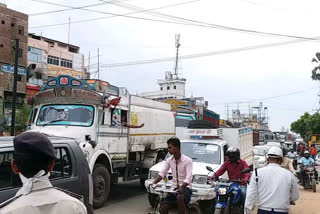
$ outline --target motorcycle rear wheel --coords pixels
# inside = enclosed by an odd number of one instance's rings
[[[227,208],[215,208],[215,210],[214,214],[228,214],[228,212]]]
[[[316,192],[316,181],[313,177],[312,182],[312,186],[313,192]]]

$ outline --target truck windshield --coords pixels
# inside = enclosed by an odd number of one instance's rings
[[[254,155],[261,156],[265,156],[265,150],[263,149],[253,148],[253,151]]]
[[[201,162],[213,164],[220,164],[220,153],[220,147],[217,145],[204,143],[192,142],[181,143],[181,153],[193,159],[194,162]]]
[[[92,106],[80,105],[45,105],[47,106],[42,106],[40,110],[36,125],[38,126],[53,125],[62,125],[79,126],[83,126],[88,127],[92,125],[94,118],[94,109]]]

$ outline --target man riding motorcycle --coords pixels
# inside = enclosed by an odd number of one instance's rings
[[[313,166],[314,162],[313,158],[310,157],[310,155],[309,151],[305,150],[307,151],[304,151],[303,155],[304,155],[300,160],[301,165],[300,170],[300,183],[302,183],[302,179],[305,175],[304,167],[305,169],[305,167],[309,167]],[[318,174],[316,170],[315,171],[315,177],[318,184]]]
[[[241,201],[244,205],[248,180],[250,179],[250,173],[242,173],[240,172],[244,169],[248,169],[249,167],[245,161],[240,159],[240,150],[235,147],[231,147],[227,150],[226,155],[229,159],[226,161],[224,163],[217,172],[216,171],[212,177],[212,179],[216,179],[227,171],[228,175],[230,181],[233,181],[238,180],[240,185],[241,193]]]

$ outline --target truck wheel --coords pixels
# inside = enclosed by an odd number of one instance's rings
[[[157,194],[149,193],[148,194],[148,200],[151,207],[154,208],[156,204],[158,196]]]
[[[157,154],[156,163],[158,163],[165,160],[165,158],[167,154],[167,152],[163,151],[161,151]]]
[[[93,178],[93,185],[94,189],[93,194],[93,205],[95,209],[98,208],[102,207],[107,200],[109,196],[110,190],[110,182],[111,184],[110,174],[108,170],[104,165],[100,164],[96,164],[94,168],[92,176]]]

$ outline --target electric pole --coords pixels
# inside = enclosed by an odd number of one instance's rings
[[[69,16],[68,23],[68,44],[69,46],[70,38],[70,29],[71,19]]]
[[[88,63],[88,68],[87,72],[89,73],[89,80],[91,78],[90,73],[90,52],[89,50]]]
[[[98,80],[100,80],[100,69],[99,71],[100,67],[100,62],[98,61],[100,61],[99,57],[100,59],[99,52],[99,47],[97,50],[98,64],[97,72],[98,74]]]
[[[180,41],[180,34],[176,34],[175,37],[176,54],[175,70],[175,75],[177,79],[178,76],[178,68],[179,52],[179,47],[181,46]]]
[[[11,124],[11,136],[14,136],[15,132],[15,123],[16,105],[16,101],[17,93],[16,95],[17,89],[17,83],[18,67],[19,61],[18,63],[19,57],[19,39],[16,39],[15,42],[15,57],[14,74],[13,90],[12,107]]]

